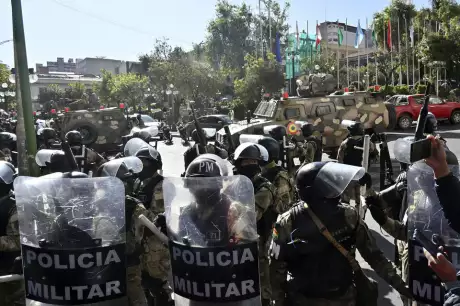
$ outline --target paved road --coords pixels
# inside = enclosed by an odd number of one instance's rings
[[[163,158],[164,172],[164,176],[179,176],[184,170],[183,158],[182,155],[186,151],[187,147],[182,146],[179,138],[174,138],[174,145],[168,146],[163,143],[158,143],[158,148]],[[379,282],[379,306],[402,306],[399,294],[378,277],[370,267],[358,254],[359,261],[366,274]],[[394,260],[394,249],[393,238],[386,234],[372,218],[368,213],[366,217],[366,222],[372,233],[378,245],[390,260]],[[447,141],[448,148],[460,157],[460,127],[453,127],[447,124],[440,127],[440,133]],[[413,130],[403,132],[394,132],[388,133],[388,143],[390,152],[392,159],[394,158],[393,151],[394,141],[399,138],[413,135]],[[379,186],[379,169],[378,165],[371,165],[370,172],[374,180],[374,186]],[[395,178],[399,171],[399,164],[393,160],[393,168],[395,171]],[[328,156],[324,154],[322,160],[329,160]]]

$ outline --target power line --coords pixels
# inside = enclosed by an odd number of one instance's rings
[[[79,9],[69,5],[63,3],[57,0],[50,0],[53,2],[58,5],[73,11],[90,17],[99,21],[104,22],[123,29],[128,30],[129,30],[138,34],[147,35],[151,37],[157,36],[151,33],[137,28],[122,24],[105,18]],[[176,41],[192,45],[194,43],[181,40],[176,40]]]

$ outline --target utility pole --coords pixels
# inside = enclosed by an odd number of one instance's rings
[[[16,74],[20,91],[20,98],[18,101],[22,106],[23,113],[18,115],[23,117],[24,123],[26,150],[28,173],[20,173],[20,175],[38,176],[39,174],[38,167],[35,162],[35,156],[37,147],[36,143],[35,128],[32,113],[32,103],[29,78],[29,74],[25,38],[23,20],[21,0],[11,0],[13,29],[13,35],[15,54]]]
[[[262,19],[261,2],[263,0],[259,0],[259,18],[260,36],[260,40],[261,54],[262,59],[263,57],[263,30]]]

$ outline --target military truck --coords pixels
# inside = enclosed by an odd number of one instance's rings
[[[348,135],[347,125],[352,121],[360,121],[369,134],[373,132],[379,133],[396,128],[396,113],[393,104],[385,102],[375,94],[364,92],[355,92],[344,95],[330,95],[319,97],[291,97],[284,99],[270,99],[260,102],[249,122],[245,120],[229,125],[230,134],[235,145],[239,145],[239,134],[263,134],[263,126],[276,125],[290,126],[291,129],[287,129],[288,133],[295,134],[296,140],[303,140],[300,131],[300,125],[293,129],[291,126],[299,121],[308,122],[314,126],[314,130],[323,134],[323,151],[335,158],[340,144]],[[226,149],[230,145],[224,129],[220,129],[216,135],[216,143]]]
[[[95,110],[85,110],[69,111],[60,115],[59,122],[62,138],[69,130],[78,130],[82,134],[83,144],[88,146],[99,152],[115,151],[122,142],[122,136],[129,134],[130,130],[130,125],[123,109],[115,107]]]

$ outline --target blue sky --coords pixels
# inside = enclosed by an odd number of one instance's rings
[[[139,54],[150,52],[156,38],[169,37],[171,44],[188,48],[194,43],[204,40],[208,22],[214,17],[214,8],[217,0],[44,0],[22,0],[29,67],[35,67],[35,63],[44,63],[48,60],[54,60],[58,57],[75,58],[102,56],[109,58],[124,60],[136,60]],[[390,0],[291,0],[289,23],[295,30],[296,19],[299,23],[299,29],[304,29],[308,19],[310,26],[310,33],[317,19],[322,22],[325,18],[334,21],[338,19],[344,23],[346,17],[350,24],[357,24],[358,19],[361,19],[361,26],[365,25],[366,16],[371,21],[373,13],[380,10],[388,4]],[[12,38],[11,0],[0,0],[0,42]],[[13,62],[13,43],[0,44],[0,61],[11,66]],[[417,7],[428,6],[428,0],[413,0]],[[258,0],[245,0],[247,1],[256,13]],[[244,0],[229,0],[233,3],[242,3]]]

